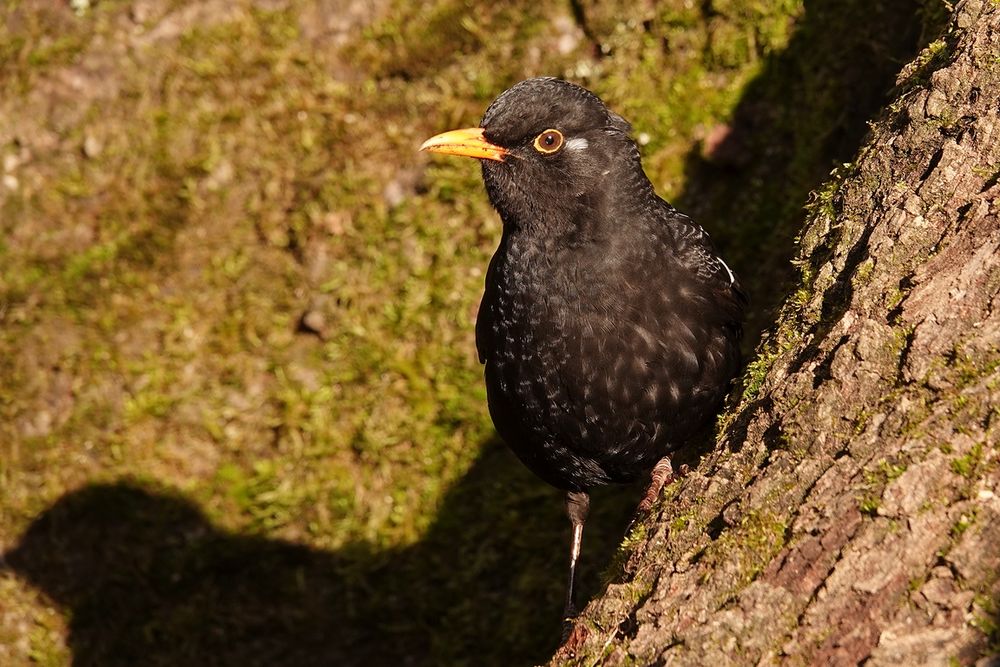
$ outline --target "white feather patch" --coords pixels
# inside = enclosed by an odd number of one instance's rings
[[[720,262],[727,272],[729,276],[730,282],[731,285],[735,283],[735,277],[733,273],[726,263],[720,258],[716,256],[716,259]]]
[[[576,138],[572,138],[566,141],[566,149],[579,151],[587,148],[589,144],[587,138],[577,137]]]

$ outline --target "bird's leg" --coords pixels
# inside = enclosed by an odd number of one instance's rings
[[[565,500],[567,513],[572,526],[572,538],[570,556],[568,583],[564,612],[564,621],[572,618],[576,613],[574,598],[574,590],[576,566],[581,549],[583,529],[589,510],[590,501],[588,492],[567,492]]]
[[[658,497],[663,487],[674,479],[673,471],[669,457],[665,456],[659,460],[652,470],[650,477],[650,482],[645,495],[639,504],[637,510],[638,513],[648,512]]]

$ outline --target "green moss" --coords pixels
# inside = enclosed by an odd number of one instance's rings
[[[685,530],[691,521],[691,517],[686,515],[680,515],[671,521],[670,526],[670,530],[673,532],[679,532]]]
[[[776,353],[764,352],[760,354],[749,364],[745,373],[745,388],[743,393],[744,399],[751,400],[758,395],[763,385],[768,372],[773,365],[778,356]]]
[[[977,442],[968,453],[951,461],[950,466],[953,472],[965,478],[971,478],[979,469],[982,464],[984,455],[984,447],[982,442]]]
[[[633,605],[637,607],[651,595],[653,591],[656,578],[652,576],[640,576],[635,579],[628,588],[626,599]]]
[[[977,517],[977,513],[974,508],[972,511],[962,514],[956,521],[950,531],[951,538],[956,538],[963,534],[975,521]]]
[[[886,483],[890,482],[898,478],[906,471],[907,467],[905,464],[893,464],[884,459],[879,461],[878,466],[878,473],[880,477],[884,479]]]
[[[859,435],[864,432],[864,430],[867,426],[871,417],[875,412],[871,409],[862,409],[855,418],[853,428],[853,432],[855,436]]]
[[[735,569],[739,573],[739,580],[733,583],[731,593],[750,584],[786,543],[787,525],[783,519],[767,511],[752,511],[741,520],[740,524],[726,531],[706,549],[704,559],[709,571],[724,561],[738,563]]]
[[[867,496],[860,499],[858,507],[861,512],[870,516],[877,516],[877,511],[880,505],[881,499],[873,496]]]
[[[29,51],[27,57],[27,64],[32,67],[43,67],[58,64],[66,64],[73,60],[82,50],[83,44],[77,36],[71,35],[64,35],[44,42]]]
[[[970,624],[985,635],[989,647],[985,653],[994,653],[1000,650],[1000,607],[995,599],[987,595],[977,594],[974,601],[974,614]]]
[[[856,289],[865,285],[871,276],[874,269],[874,260],[870,258],[867,258],[860,263],[852,278],[852,282]]]
[[[946,364],[957,373],[957,383],[960,389],[966,387],[986,378],[994,376],[1000,368],[1000,349],[992,348],[984,353],[970,353],[959,344],[949,353]]]
[[[905,462],[894,463],[882,458],[877,463],[875,467],[863,471],[863,492],[858,501],[859,510],[863,513],[872,516],[877,515],[885,488],[894,480],[900,477],[907,469]]]

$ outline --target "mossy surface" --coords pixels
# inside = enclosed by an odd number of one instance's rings
[[[557,74],[589,86],[634,124],[650,177],[661,193],[704,223],[748,286],[757,306],[747,332],[751,342],[791,280],[792,241],[809,191],[854,151],[895,72],[934,28],[919,2],[672,1],[646,8],[627,3],[356,3],[332,1],[73,3],[14,0],[0,7],[0,541],[21,576],[0,575],[0,663],[7,664],[194,664],[211,653],[219,664],[516,664],[542,661],[557,645],[568,531],[558,494],[530,476],[493,436],[473,340],[473,325],[486,265],[500,233],[473,162],[420,157],[415,148],[433,132],[476,123],[490,98],[526,75]],[[626,526],[635,493],[598,492],[583,551],[583,594],[593,594]],[[751,384],[768,362],[753,365]]]

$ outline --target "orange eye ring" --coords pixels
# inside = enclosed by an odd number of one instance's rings
[[[544,131],[537,136],[533,143],[535,149],[539,152],[545,154],[552,154],[560,150],[564,143],[564,138],[561,132],[551,128]]]

